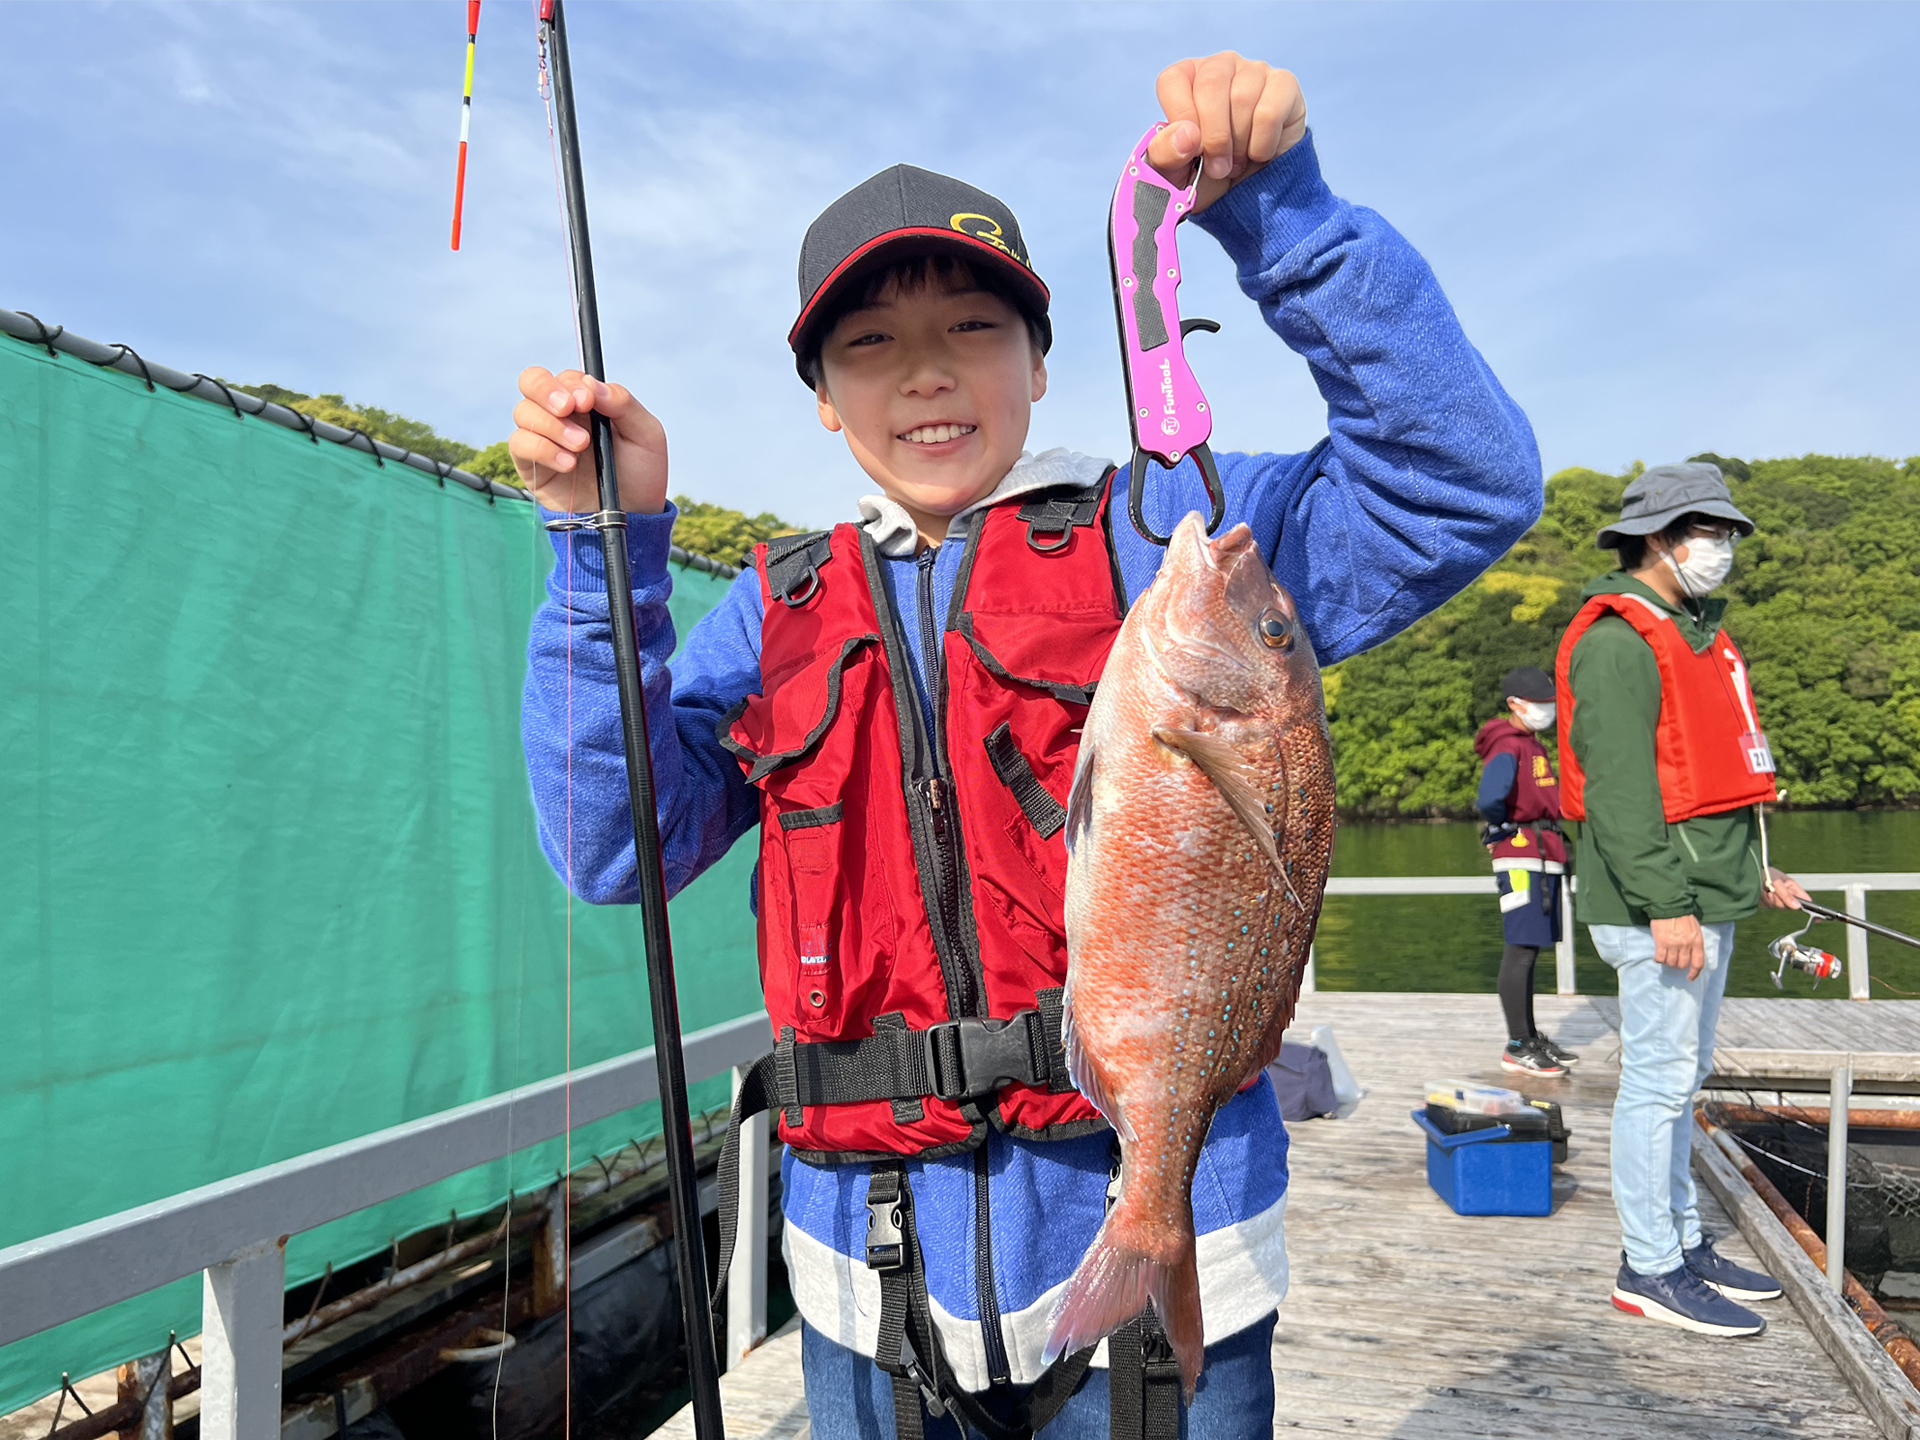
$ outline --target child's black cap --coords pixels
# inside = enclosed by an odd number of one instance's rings
[[[1511,669],[1503,678],[1501,684],[1501,695],[1541,703],[1556,700],[1555,682],[1544,670],[1531,666],[1521,666]]]
[[[992,195],[951,177],[903,164],[877,174],[836,200],[811,224],[804,239],[799,264],[800,312],[788,336],[804,381],[812,385],[804,366],[815,323],[823,315],[828,297],[847,278],[885,250],[947,248],[976,263],[992,263],[1011,284],[1040,335],[1043,354],[1051,345],[1048,289],[1031,268],[1017,220],[1009,208]]]

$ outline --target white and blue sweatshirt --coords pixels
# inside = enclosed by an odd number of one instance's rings
[[[1329,436],[1304,454],[1219,454],[1228,525],[1247,522],[1326,665],[1383,642],[1457,592],[1507,550],[1540,514],[1541,469],[1530,425],[1470,343],[1425,261],[1378,214],[1335,197],[1323,182],[1310,136],[1195,217],[1236,262],[1240,284],[1276,333],[1307,362],[1328,407]],[[1109,1135],[1035,1142],[988,1130],[982,1186],[973,1155],[908,1162],[934,1317],[957,1382],[968,1389],[1037,1380],[1053,1304],[1102,1221],[1113,1151]],[[523,713],[524,741],[545,852],[564,876],[571,747],[572,879],[580,898],[595,903],[635,903],[637,884],[600,543],[591,529],[553,537],[559,560],[532,629]],[[673,670],[667,553],[676,512],[629,516],[628,541],[668,891],[677,893],[759,822],[758,795],[717,737],[721,717],[760,686],[760,579],[749,571],[693,629]],[[1282,1222],[1287,1180],[1287,1137],[1265,1079],[1220,1111],[1196,1172],[1193,1197],[1207,1343],[1257,1322],[1277,1306],[1288,1279]],[[877,1275],[865,1266],[867,1166],[818,1167],[787,1156],[783,1169],[786,1259],[801,1315],[823,1335],[871,1357],[881,1308]],[[947,613],[962,546],[922,553],[895,505],[863,501],[925,704],[929,703],[918,621],[922,566],[930,566],[935,614]],[[1107,462],[1055,450],[1023,459],[983,505],[1044,485],[1097,481]],[[1115,477],[1113,538],[1130,603],[1151,583],[1163,554],[1124,521],[1130,474]],[[1145,514],[1163,535],[1186,511],[1209,507],[1191,462],[1151,474]]]

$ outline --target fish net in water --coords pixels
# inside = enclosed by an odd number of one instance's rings
[[[1864,1131],[1865,1139],[1849,1138],[1846,1172],[1846,1264],[1863,1282],[1874,1286],[1887,1271],[1920,1272],[1920,1135]],[[1751,1118],[1758,1105],[1750,1096],[1737,1118],[1725,1115],[1726,1105],[1709,1103],[1707,1115],[1733,1136],[1792,1207],[1819,1233],[1825,1233],[1828,1181],[1827,1127],[1781,1116],[1758,1122]]]

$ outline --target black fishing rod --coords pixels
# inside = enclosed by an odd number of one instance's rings
[[[620,501],[610,421],[597,410],[590,415],[591,444],[597,469],[599,510],[587,523],[601,536],[628,781],[674,1235],[695,1430],[698,1440],[724,1440],[714,1333],[695,1166],[659,831],[625,539],[626,517]],[[592,262],[563,1],[541,0],[540,21],[548,49],[583,369],[603,383],[606,378]]]

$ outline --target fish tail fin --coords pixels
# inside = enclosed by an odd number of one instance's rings
[[[1115,1223],[1125,1212],[1118,1208],[1108,1217],[1070,1281],[1056,1309],[1043,1359],[1049,1365],[1062,1355],[1090,1346],[1130,1322],[1152,1302],[1179,1362],[1185,1395],[1190,1402],[1202,1368],[1204,1342],[1195,1245],[1190,1237],[1181,1256],[1169,1264],[1127,1244],[1123,1227],[1116,1232]]]

